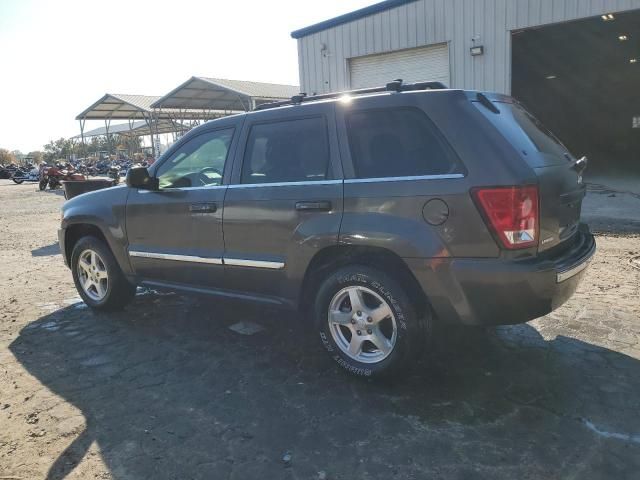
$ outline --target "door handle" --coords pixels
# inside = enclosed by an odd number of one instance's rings
[[[192,213],[215,213],[217,210],[217,205],[214,203],[196,203],[190,205],[189,210]]]
[[[331,201],[300,201],[295,203],[295,209],[299,211],[327,211],[331,210],[332,206]]]

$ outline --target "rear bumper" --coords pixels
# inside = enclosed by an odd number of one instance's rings
[[[552,256],[544,256],[523,260],[479,259],[435,259],[425,260],[411,259],[407,260],[433,307],[437,316],[446,321],[471,325],[490,325],[522,323],[545,315],[561,306],[573,295],[596,249],[595,239],[586,226],[582,225],[574,238],[570,247]]]

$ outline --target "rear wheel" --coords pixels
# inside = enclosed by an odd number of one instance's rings
[[[21,178],[12,177],[12,180],[15,181],[13,182],[17,184],[21,184],[25,181],[23,180],[25,179]]]
[[[419,319],[414,307],[407,294],[396,280],[377,270],[364,266],[354,265],[343,268],[328,276],[320,287],[314,306],[316,327],[325,348],[337,363],[352,374],[367,377],[379,377],[405,373],[415,361],[427,341],[422,324],[429,319]]]
[[[48,182],[48,179],[45,177],[39,181],[39,190],[41,191],[45,190]]]
[[[122,272],[108,246],[101,240],[92,236],[87,236],[80,239],[74,247],[71,259],[71,266],[74,282],[81,297],[88,306],[95,309],[109,311],[122,309],[125,305],[129,303],[135,294],[136,289],[135,285],[130,284]]]

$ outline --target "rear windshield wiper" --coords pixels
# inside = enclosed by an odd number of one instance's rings
[[[486,108],[495,114],[500,114],[500,111],[488,97],[482,93],[477,93],[477,98],[480,103]]]

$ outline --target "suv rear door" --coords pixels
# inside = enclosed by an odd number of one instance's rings
[[[224,226],[225,248],[225,286],[230,289],[270,297],[276,302],[293,301],[297,296],[306,268],[314,254],[324,247],[337,244],[343,208],[342,173],[339,161],[334,119],[334,106],[329,103],[281,108],[254,113],[248,116],[243,128],[232,178],[225,200]]]
[[[499,111],[494,112],[478,101],[472,102],[498,129],[517,150],[521,159],[532,168],[538,178],[540,211],[539,251],[547,250],[572,237],[577,230],[581,212],[581,204],[586,192],[586,187],[582,181],[581,173],[583,168],[560,141],[530,113],[521,105],[510,98],[496,95],[490,97]]]

